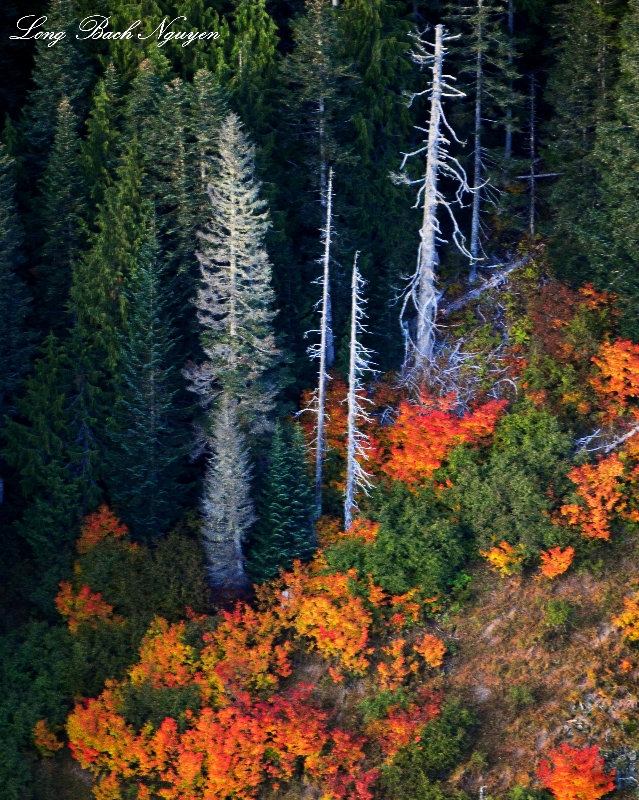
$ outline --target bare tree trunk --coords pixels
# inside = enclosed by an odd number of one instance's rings
[[[357,306],[358,292],[357,258],[360,254],[356,253],[354,262],[351,289],[352,295],[349,364],[349,379],[347,431],[347,469],[345,493],[344,518],[345,531],[352,526],[352,513],[355,495],[356,423],[357,403],[356,391],[357,387],[357,321],[359,310]]]
[[[507,118],[506,129],[505,150],[504,155],[506,160],[510,160],[512,156],[513,122],[513,112],[512,108],[508,108],[506,114]],[[508,0],[508,28],[510,40],[509,44],[508,61],[510,67],[513,63],[512,42],[514,34],[514,5],[513,0]],[[509,84],[509,90],[511,94],[513,90],[513,81],[511,80]]]
[[[320,202],[323,208],[327,208],[327,175],[328,169],[326,152],[325,133],[325,100],[322,96],[319,101],[318,106],[318,133],[320,152]],[[332,305],[330,287],[329,283],[326,310],[328,326],[327,325],[326,365],[329,369],[333,364],[335,359],[334,340],[332,324]]]
[[[530,164],[529,193],[529,228],[531,239],[535,234],[535,213],[536,191],[536,185],[535,164],[536,160],[535,151],[536,147],[535,136],[535,95],[536,87],[534,75],[531,73],[530,78]]]
[[[317,441],[315,487],[317,516],[322,514],[322,481],[324,446],[324,435],[327,357],[327,348],[329,337],[332,338],[332,331],[330,331],[329,310],[330,297],[329,288],[329,276],[332,212],[332,189],[333,173],[331,168],[328,176],[327,199],[326,226],[324,232],[323,285],[322,307],[320,332],[321,336],[319,356],[320,361],[318,389],[317,424]]]
[[[438,194],[437,190],[441,118],[443,47],[443,38],[444,26],[440,24],[435,27],[436,34],[434,52],[433,75],[425,175],[423,193],[423,221],[420,233],[420,244],[418,254],[418,290],[416,348],[415,358],[417,366],[424,366],[432,361],[435,336],[435,323],[437,312],[438,294],[435,283],[435,271],[439,262],[436,245]]]
[[[477,280],[477,261],[479,257],[480,212],[482,173],[481,146],[482,103],[483,81],[483,69],[481,45],[482,37],[481,17],[478,24],[478,46],[476,72],[476,81],[474,147],[474,190],[473,194],[470,251],[472,259],[469,279],[472,284]],[[481,16],[483,0],[478,0],[478,11]]]

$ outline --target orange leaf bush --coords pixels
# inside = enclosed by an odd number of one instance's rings
[[[498,571],[502,577],[510,576],[517,572],[523,560],[520,547],[516,548],[503,540],[498,546],[495,546],[486,551],[480,551],[480,554],[488,560],[494,570]]]
[[[599,396],[609,416],[620,416],[629,411],[634,417],[638,415],[639,410],[634,402],[639,399],[639,346],[628,340],[619,340],[611,344],[603,342],[597,356],[592,359],[599,369],[599,374],[593,378],[592,385]]]
[[[568,546],[564,550],[560,547],[551,548],[547,551],[540,552],[541,562],[541,576],[552,579],[566,572],[573,560],[575,551],[573,547]]]
[[[59,750],[64,747],[64,744],[58,740],[56,736],[49,728],[46,720],[39,720],[34,727],[33,732],[33,740],[36,747],[42,757],[51,757]]]
[[[454,411],[455,400],[452,395],[440,400],[423,394],[419,405],[404,401],[400,403],[398,418],[386,435],[386,445],[389,455],[381,469],[393,479],[402,481],[414,487],[428,479],[442,464],[453,447],[463,443],[475,444],[493,433],[495,426],[505,407],[506,401],[490,401],[466,416],[460,416]]]
[[[441,639],[431,634],[426,633],[421,640],[413,645],[415,651],[421,655],[429,666],[434,668],[442,665],[447,648]]]
[[[78,552],[84,554],[88,552],[108,537],[112,536],[116,539],[120,539],[127,536],[129,532],[127,526],[121,523],[119,519],[115,516],[105,504],[99,507],[97,511],[88,515],[85,519],[84,524],[81,530],[81,535],[76,545]]]
[[[78,593],[74,593],[71,583],[63,580],[60,584],[60,590],[55,600],[56,606],[60,614],[66,618],[71,633],[76,634],[81,624],[87,624],[93,627],[97,627],[98,623],[118,623],[122,621],[120,617],[113,615],[113,607],[102,600],[102,593],[93,593],[87,585],[82,586]]]
[[[599,755],[598,746],[593,746],[581,750],[564,743],[558,748],[550,751],[548,760],[542,760],[537,771],[537,776],[543,785],[551,791],[557,800],[597,800],[615,788],[614,771],[604,772],[604,759]]]
[[[613,512],[622,512],[627,504],[623,496],[623,483],[620,479],[624,474],[624,465],[617,453],[613,453],[606,458],[602,458],[596,465],[587,464],[573,469],[568,476],[577,487],[577,493],[585,505],[570,504],[561,506],[560,511],[561,515],[566,516],[569,526],[580,526],[584,537],[608,540],[610,536],[610,522]]]
[[[639,593],[631,597],[623,597],[624,607],[624,611],[620,614],[612,619],[612,623],[616,626],[621,628],[623,637],[629,641],[639,641]]]
[[[419,742],[421,729],[429,722],[437,717],[440,712],[441,698],[437,695],[427,695],[421,699],[420,704],[412,703],[405,709],[395,705],[390,707],[385,717],[379,720],[374,720],[367,725],[365,731],[367,735],[378,741],[386,758],[386,763],[390,762],[401,748],[405,747],[412,742]]]

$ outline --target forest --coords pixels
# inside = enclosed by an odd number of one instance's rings
[[[596,800],[614,792],[623,800],[639,794],[639,0],[0,0],[0,800]]]

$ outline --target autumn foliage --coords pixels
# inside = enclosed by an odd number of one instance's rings
[[[523,560],[523,556],[520,548],[512,546],[507,541],[501,541],[498,546],[494,546],[486,551],[480,551],[480,554],[488,560],[494,570],[498,572],[503,578],[512,575],[517,572]]]
[[[481,406],[469,414],[461,416],[455,412],[456,401],[453,396],[438,399],[423,394],[419,404],[401,401],[397,419],[386,435],[384,445],[378,447],[378,455],[383,461],[382,471],[394,479],[403,481],[410,486],[415,486],[432,476],[440,467],[453,447],[463,443],[476,444],[492,434],[499,418],[503,413],[506,402],[493,400]]]
[[[618,616],[612,618],[613,624],[622,629],[622,635],[629,641],[639,641],[639,594],[636,594],[631,597],[623,597],[624,609]]]
[[[574,548],[569,546],[562,550],[562,547],[555,547],[540,553],[541,561],[541,576],[552,579],[566,572],[573,560],[575,552]]]
[[[440,639],[430,634],[426,633],[421,640],[413,645],[415,651],[419,653],[430,667],[436,667],[441,666],[446,651],[446,647]]]
[[[128,529],[113,513],[107,506],[103,504],[99,507],[97,511],[91,514],[86,517],[81,531],[81,535],[76,546],[79,553],[84,554],[88,552],[109,536],[119,539],[128,536]]]
[[[597,745],[580,750],[565,743],[549,753],[549,760],[542,760],[537,772],[537,776],[543,785],[551,791],[557,800],[597,800],[615,788],[614,771],[605,772],[603,759],[599,754]]]
[[[46,720],[39,720],[34,727],[33,732],[33,740],[36,747],[41,756],[46,757],[51,757],[64,746],[50,729]]]
[[[83,585],[78,593],[74,593],[72,583],[63,580],[60,584],[60,589],[55,601],[59,613],[66,618],[71,633],[76,634],[81,624],[86,624],[96,628],[98,623],[116,623],[122,620],[118,617],[113,615],[113,607],[104,601],[103,602],[101,593],[93,593],[88,585]]]

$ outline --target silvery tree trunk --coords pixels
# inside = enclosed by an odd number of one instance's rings
[[[480,213],[482,174],[481,141],[482,107],[483,77],[483,64],[481,40],[482,36],[481,9],[483,0],[478,0],[479,21],[477,34],[478,38],[475,87],[475,115],[474,138],[474,180],[473,193],[470,249],[471,257],[471,266],[469,278],[470,282],[475,283],[477,276],[477,261],[479,257]]]
[[[330,254],[332,227],[332,192],[333,172],[330,168],[328,179],[326,215],[326,222],[324,232],[324,249],[323,264],[321,317],[319,355],[320,366],[319,371],[317,401],[317,441],[315,485],[317,517],[322,514],[322,482],[323,470],[325,413],[327,368],[327,351],[328,343],[332,338],[332,333],[330,319],[330,295],[329,288],[330,266]]]
[[[432,361],[435,338],[435,325],[439,295],[436,286],[436,268],[439,263],[436,245],[438,226],[437,218],[438,196],[438,186],[440,131],[442,115],[441,100],[443,88],[442,81],[442,72],[444,51],[443,44],[444,27],[440,24],[435,27],[436,34],[434,53],[433,74],[425,174],[423,192],[423,219],[420,231],[420,241],[417,270],[418,278],[417,323],[415,360],[418,365],[428,364]]]
[[[506,125],[505,148],[504,156],[506,160],[510,160],[512,156],[513,126],[513,110],[511,106],[506,111],[507,121]],[[514,4],[513,0],[508,0],[508,13],[507,17],[509,37],[508,60],[509,68],[513,66],[513,49],[512,44],[514,33]],[[513,81],[510,79],[509,88],[510,92],[513,93]]]
[[[357,267],[359,252],[356,252],[354,260],[351,287],[351,316],[349,362],[349,389],[347,399],[348,406],[347,427],[347,469],[345,489],[344,518],[345,531],[351,527],[353,511],[357,509],[356,496],[359,489],[366,493],[370,485],[369,476],[364,470],[361,461],[368,458],[367,437],[358,427],[358,422],[371,421],[362,404],[362,394],[363,388],[361,377],[364,371],[372,371],[369,361],[370,351],[361,344],[359,337],[365,330],[363,323],[365,302],[360,293],[364,284]]]
[[[243,436],[238,425],[236,414],[237,403],[225,392],[220,399],[214,420],[213,432],[210,441],[212,453],[207,463],[201,507],[202,519],[202,535],[207,564],[207,572],[210,584],[221,598],[234,598],[248,591],[249,583],[245,573],[242,544],[250,528],[256,520],[250,495],[250,481],[251,473]]]
[[[318,136],[320,156],[320,173],[319,177],[320,185],[320,202],[323,208],[326,208],[328,203],[328,185],[327,180],[328,168],[325,135],[326,119],[325,121],[326,107],[325,98],[321,97],[318,102]],[[335,359],[334,338],[332,326],[332,306],[330,286],[330,281],[327,287],[327,302],[326,306],[327,324],[326,357],[326,367],[329,368],[333,365]]]

